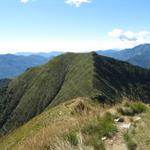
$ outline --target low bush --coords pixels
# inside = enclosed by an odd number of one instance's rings
[[[139,113],[141,113],[146,112],[147,108],[142,102],[135,102],[137,103],[132,103],[130,106],[130,107],[134,112],[138,114]]]
[[[141,102],[130,102],[132,103],[127,103],[123,106],[125,107],[122,107],[118,108],[118,112],[122,114],[123,115],[134,116],[136,114],[143,113],[147,111],[147,107]]]
[[[106,113],[103,118],[98,118],[88,125],[86,126],[82,129],[82,133],[89,135],[98,134],[100,138],[101,137],[105,136],[109,137],[117,130],[116,126],[115,126],[113,121],[113,117],[110,113]]]
[[[102,139],[102,137],[106,136],[108,138],[113,136],[113,135],[117,130],[116,125],[115,127],[113,120],[113,116],[109,113],[107,113],[103,116],[105,117],[99,118],[99,117],[94,120],[85,126],[83,127],[81,131],[85,138],[84,137],[85,143],[85,144],[93,146],[95,150],[103,150],[104,148],[104,147],[103,143],[101,139]]]
[[[135,114],[133,110],[131,108],[127,107],[120,107],[122,108],[118,108],[118,112],[123,115],[132,116],[136,115]]]

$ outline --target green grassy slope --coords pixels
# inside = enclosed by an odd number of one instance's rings
[[[9,79],[1,79],[0,82],[0,89],[1,89],[8,86],[8,85],[11,80]]]
[[[46,64],[38,67],[27,70],[26,72],[12,81],[10,83],[4,95],[2,96],[0,101],[2,108],[0,115],[0,131],[2,134],[12,130],[20,126],[35,116],[39,114],[47,108],[56,105],[61,102],[71,99],[79,97],[89,97],[93,99],[97,99],[104,104],[106,102],[111,103],[116,102],[125,96],[132,100],[137,99],[145,101],[145,102],[149,100],[150,96],[149,92],[150,88],[150,71],[136,67],[132,66],[127,63],[115,60],[110,58],[99,56],[94,53],[78,54],[69,53],[62,55],[55,58]]]

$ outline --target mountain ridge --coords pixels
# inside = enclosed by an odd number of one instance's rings
[[[150,94],[149,95],[150,85],[150,72],[149,70],[134,66],[122,61],[118,61],[114,59],[108,57],[100,56],[93,52],[89,53],[85,53],[79,54],[69,53],[61,55],[53,59],[46,64],[27,70],[26,72],[10,82],[5,90],[5,92],[2,96],[0,103],[1,103],[0,124],[1,134],[6,133],[22,125],[28,121],[35,116],[41,113],[46,109],[54,106],[67,100],[72,99],[79,97],[88,97],[97,100],[101,103],[113,104],[119,102],[126,96],[129,100],[140,100],[145,102],[149,102]]]
[[[149,58],[150,54],[150,44],[142,44],[140,45],[139,45],[135,47],[127,49],[120,50],[118,51],[114,50],[98,51],[96,52],[100,55],[102,55],[112,57],[116,59],[126,61],[134,65],[138,65],[138,66],[146,68],[150,68],[150,56]]]

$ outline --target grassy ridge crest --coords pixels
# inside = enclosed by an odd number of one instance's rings
[[[10,82],[6,90],[5,94],[1,95],[0,104],[1,108],[0,117],[0,133],[4,134],[22,125],[34,117],[42,112],[46,109],[54,106],[65,101],[79,97],[89,97],[102,103],[107,103],[112,104],[117,102],[126,96],[130,100],[140,100],[145,102],[149,102],[150,96],[150,71],[139,67],[136,67],[125,62],[115,60],[111,58],[100,56],[93,52],[89,53],[78,54],[70,53],[64,54],[53,59],[46,64],[38,67],[27,70],[26,72]]]

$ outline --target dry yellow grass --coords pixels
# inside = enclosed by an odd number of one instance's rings
[[[15,132],[8,135],[3,139],[0,139],[0,143],[1,145],[0,150],[8,149],[8,150],[12,149],[13,150],[40,150],[45,149],[51,145],[53,144],[54,147],[58,147],[58,146],[62,147],[61,142],[64,146],[68,146],[68,150],[71,145],[64,141],[63,142],[62,136],[63,138],[64,133],[68,132],[71,128],[79,128],[98,115],[100,115],[99,116],[103,114],[105,109],[101,106],[98,104],[94,103],[90,100],[86,98],[77,98],[77,99],[70,101],[64,103],[52,109],[50,109],[33,119],[27,123],[27,124],[20,128],[15,131]],[[84,147],[83,144],[82,147]],[[22,132],[19,131],[24,131]],[[82,145],[77,145],[80,146]]]
[[[47,125],[39,131],[38,132],[36,135],[33,135],[27,138],[26,140],[19,144],[19,149],[22,150],[31,150],[29,149],[36,150],[40,150],[48,148],[50,145],[55,149],[62,149],[67,147],[68,150],[73,148],[68,142],[63,140],[62,137],[65,134],[63,133],[67,133],[70,129],[75,128],[80,128],[92,119],[98,115],[100,116],[101,115],[105,112],[101,110],[104,108],[101,108],[100,110],[100,105],[96,105],[85,101],[81,99],[76,99],[75,102],[71,103],[69,101],[69,104],[65,103],[63,105],[69,109],[72,115],[66,118],[63,118],[64,116],[56,121],[52,123]],[[80,143],[78,146],[78,150],[80,146],[83,149],[93,149],[90,147],[84,147],[86,146]],[[82,106],[83,104],[83,108]]]
[[[106,105],[104,109],[99,103],[94,103],[90,100],[86,98],[79,98],[63,103],[56,107],[48,110],[30,121],[22,127],[18,129],[14,132],[1,139],[0,140],[0,150],[95,150],[90,146],[85,144],[82,140],[83,136],[80,131],[81,128],[89,124],[89,122],[98,116],[101,117],[107,112],[111,112],[113,114],[117,114],[117,108],[123,106],[124,102],[112,107],[107,106]],[[136,128],[136,133],[133,137],[139,144],[139,148],[143,147],[146,149],[150,148],[149,145],[149,135],[146,135],[146,133],[149,133],[149,129],[144,130],[142,121]],[[64,139],[64,134],[68,132],[73,129],[78,130],[77,134],[79,142],[77,146],[74,146]],[[149,127],[148,123],[150,118],[149,112],[141,116],[144,123],[144,127]],[[121,144],[125,145],[125,141],[124,144],[121,140]],[[143,146],[146,141],[147,145]],[[121,133],[118,135],[123,136]],[[144,139],[145,136],[148,139]],[[110,141],[114,139],[112,138]]]

